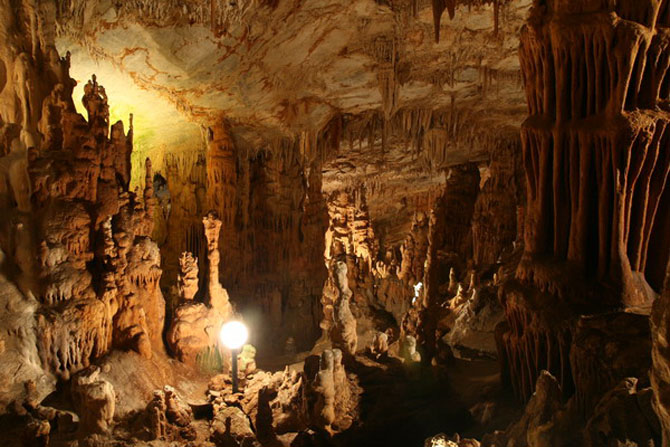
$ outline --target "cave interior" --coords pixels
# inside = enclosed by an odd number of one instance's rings
[[[0,5],[0,445],[35,447],[335,447],[346,446],[503,447],[669,447],[670,431],[670,0],[1,0]]]

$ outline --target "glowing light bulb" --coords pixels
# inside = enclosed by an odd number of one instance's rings
[[[248,329],[244,324],[238,321],[231,321],[223,325],[220,332],[220,339],[223,344],[230,349],[238,349],[244,345],[248,337]]]

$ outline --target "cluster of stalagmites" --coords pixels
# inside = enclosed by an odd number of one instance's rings
[[[372,343],[378,329],[392,333],[399,325],[402,337],[411,336],[422,349],[427,349],[427,359],[431,359],[437,350],[450,351],[463,358],[496,357],[496,347],[493,335],[496,324],[501,320],[502,310],[498,303],[497,290],[503,280],[494,278],[497,269],[505,262],[515,268],[518,227],[518,213],[524,189],[520,186],[521,160],[513,154],[519,143],[512,140],[495,151],[483,179],[477,166],[473,164],[452,167],[447,173],[447,183],[442,193],[426,210],[416,212],[404,241],[399,246],[382,248],[372,226],[368,208],[366,187],[361,187],[330,193],[327,202],[330,221],[326,236],[325,261],[329,275],[323,290],[322,301],[324,316],[321,323],[324,334],[335,346],[350,352],[357,334],[364,337],[357,345],[359,349]],[[378,315],[389,313],[396,322],[380,321]],[[387,343],[391,343],[399,338],[395,333]],[[458,282],[463,283],[459,292]]]
[[[299,445],[300,439],[334,434],[348,429],[358,417],[358,403],[360,390],[355,382],[347,376],[342,360],[342,350],[324,350],[321,355],[306,358],[304,372],[291,371],[287,368],[283,371],[272,373],[261,371],[245,374],[242,378],[244,389],[241,394],[231,395],[227,376],[216,376],[210,381],[209,395],[213,405],[213,419],[211,423],[211,439],[219,445],[271,445],[279,442],[283,445]]]
[[[83,101],[90,115],[87,123],[63,97],[63,105],[57,112],[60,122],[47,127],[41,149],[29,148],[27,171],[32,194],[31,209],[33,215],[39,216],[37,226],[37,264],[23,267],[26,274],[36,272],[39,279],[35,291],[42,304],[37,320],[41,358],[48,369],[65,378],[114,346],[133,349],[148,357],[152,355],[152,341],[160,346],[164,315],[164,302],[159,286],[161,274],[159,249],[151,239],[153,200],[151,182],[147,183],[143,200],[128,190],[130,167],[128,160],[132,145],[132,130],[126,138],[121,122],[113,125],[108,139],[107,105],[104,91],[94,79],[86,87]],[[147,180],[152,178],[151,163],[146,161]],[[93,286],[95,279],[102,285],[97,292]],[[96,269],[89,269],[92,261]]]
[[[51,24],[51,3],[33,6],[18,2],[0,6],[3,41],[2,66],[12,81],[3,84],[0,93],[3,134],[0,163],[0,206],[5,214],[0,225],[0,247],[5,255],[3,270],[13,272],[20,291],[11,291],[22,298],[12,298],[34,306],[34,321],[22,331],[9,334],[12,349],[24,345],[23,340],[33,339],[39,358],[31,358],[30,350],[22,349],[22,358],[4,357],[5,367],[18,370],[29,365],[32,371],[38,363],[43,369],[36,389],[43,394],[49,376],[67,380],[113,348],[132,349],[147,357],[162,347],[162,334],[165,305],[159,286],[162,271],[159,249],[151,239],[154,205],[151,162],[146,160],[146,186],[142,194],[130,191],[130,156],[132,149],[132,120],[127,134],[121,121],[110,126],[106,92],[94,76],[85,86],[82,101],[88,115],[88,120],[76,112],[71,96],[74,82],[68,75],[69,58],[59,58],[47,29]],[[3,407],[16,394],[2,394]]]

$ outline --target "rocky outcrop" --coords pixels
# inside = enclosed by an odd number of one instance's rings
[[[670,354],[668,342],[670,338],[669,326],[670,318],[670,267],[667,273],[664,291],[654,304],[651,319],[651,328],[652,348],[651,352],[652,366],[650,373],[650,377],[654,393],[654,409],[661,423],[664,446],[670,441],[670,369],[668,361]]]
[[[146,424],[152,440],[167,441],[171,442],[176,441],[193,441],[196,437],[195,430],[192,425],[193,414],[191,408],[186,404],[182,400],[173,388],[169,386],[165,386],[163,390],[156,390],[152,399],[147,406],[145,410],[145,414]]]
[[[99,378],[100,373],[100,369],[96,367],[92,367],[87,370],[79,373],[73,378],[71,386],[72,397],[76,410],[80,417],[79,428],[80,437],[84,438],[90,435],[97,434],[104,434],[109,432],[113,423],[116,402],[115,401],[116,396],[113,386],[106,380]]]

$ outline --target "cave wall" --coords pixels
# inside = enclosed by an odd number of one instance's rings
[[[10,299],[17,313],[27,324],[20,332],[6,326],[3,336],[9,349],[4,352],[3,369],[19,365],[28,372],[35,370],[34,357],[25,345],[27,340],[34,340],[43,377],[37,380],[28,373],[24,379],[34,381],[39,394],[50,392],[49,376],[66,379],[115,347],[135,350],[145,357],[151,357],[154,350],[162,350],[162,332],[165,306],[159,285],[161,274],[159,249],[151,239],[154,204],[151,161],[145,163],[146,188],[136,193],[129,190],[132,143],[132,117],[127,132],[120,121],[110,126],[106,92],[94,77],[86,84],[82,101],[87,112],[87,119],[76,112],[71,95],[74,82],[68,75],[69,59],[58,55],[54,45],[53,5],[14,1],[0,5],[1,63],[5,76],[0,88],[3,141],[0,176],[0,201],[7,216],[0,230],[0,248],[4,254],[3,271],[18,287]],[[3,405],[23,392],[13,387],[2,397]]]
[[[622,379],[624,373],[611,363],[594,368],[589,361],[573,361],[585,339],[600,332],[601,318],[583,319],[581,315],[617,314],[623,307],[645,316],[661,285],[659,271],[667,267],[667,213],[662,202],[667,194],[670,163],[666,129],[669,116],[667,110],[667,2],[536,1],[521,36],[520,57],[530,115],[522,126],[522,148],[527,190],[524,223],[524,253],[514,278],[504,284],[503,301],[507,322],[500,326],[500,352],[518,395],[528,398],[542,368],[551,371],[559,380],[566,395],[576,390],[577,404],[588,409],[602,392],[594,383],[611,383]],[[610,346],[619,358],[626,356],[627,344],[617,341]],[[641,346],[649,339],[643,325],[636,336]],[[606,372],[617,377],[600,377]]]

